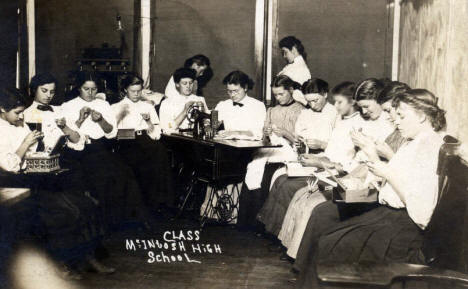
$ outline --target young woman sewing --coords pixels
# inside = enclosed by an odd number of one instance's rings
[[[248,91],[252,89],[254,85],[253,80],[245,73],[241,71],[232,71],[223,79],[223,83],[226,87],[226,91],[228,96],[227,100],[220,101],[215,108],[218,112],[218,118],[220,122],[224,127],[224,130],[220,131],[218,136],[227,138],[234,137],[243,137],[261,139],[263,135],[262,131],[266,115],[266,109],[264,103],[248,95]]]
[[[303,109],[298,117],[295,126],[295,140],[305,142],[309,148],[316,150],[321,150],[325,149],[333,130],[337,114],[336,108],[331,104],[327,100],[329,89],[327,81],[319,79],[312,79],[305,82],[302,87],[302,91],[308,103],[307,109]],[[301,188],[307,185],[305,178],[299,178],[289,179],[286,173],[274,180],[267,199],[256,218],[265,225],[266,231],[277,237],[281,227],[289,204],[295,193]]]
[[[309,220],[309,225],[314,225],[314,231],[308,243],[313,247],[302,265],[299,288],[318,288],[314,262],[347,262],[370,261],[385,261],[417,263],[421,262],[419,251],[422,245],[424,230],[429,223],[438,199],[438,185],[437,170],[439,149],[443,142],[442,137],[438,132],[446,127],[445,112],[437,106],[437,98],[425,89],[413,89],[395,96],[393,103],[396,107],[397,116],[394,122],[404,138],[408,140],[394,155],[387,164],[379,160],[367,163],[369,170],[384,180],[379,196],[379,205],[370,211],[343,221],[339,221],[339,213],[335,204],[327,202],[315,208]]]
[[[39,189],[29,199],[25,200],[29,209],[28,214],[39,216],[39,222],[45,229],[45,236],[47,251],[63,265],[61,269],[62,276],[68,279],[82,279],[81,275],[76,271],[81,263],[87,262],[92,268],[101,273],[112,273],[116,270],[106,266],[97,261],[94,256],[94,251],[97,246],[102,235],[102,228],[96,205],[90,197],[86,196],[84,191],[73,183],[69,183],[69,174],[45,179],[38,182],[27,176],[18,174],[11,177],[12,182],[9,186],[30,187],[35,187]],[[26,167],[25,160],[27,154],[35,152],[38,141],[44,137],[44,133],[37,130],[31,131],[24,123],[24,112],[26,105],[23,95],[16,89],[1,89],[0,94],[0,131],[3,136],[0,140],[0,169],[10,172],[17,173]],[[43,89],[45,84],[38,80],[45,79],[48,83],[49,77],[36,76],[32,82],[32,91],[36,92],[35,99],[41,98],[35,89]],[[36,220],[32,220],[37,226]],[[45,133],[49,133],[47,129]]]
[[[121,160],[118,154],[111,153],[111,144],[117,133],[117,126],[116,119],[110,105],[104,100],[96,98],[98,79],[96,74],[89,72],[79,72],[74,92],[76,97],[62,105],[63,113],[68,123],[74,123],[78,129],[79,133],[86,136],[86,146],[82,152],[74,151],[69,157],[77,165],[81,166],[85,171],[84,182],[95,198],[99,200],[101,210],[107,225],[116,228],[124,221],[135,220],[146,222],[145,218],[149,216],[142,203],[141,192],[132,170]]]
[[[391,85],[385,88],[382,82],[373,78],[361,81],[358,85],[353,97],[357,102],[361,109],[361,115],[367,119],[363,122],[362,129],[353,129],[350,134],[352,142],[359,149],[354,158],[354,163],[363,163],[370,160],[377,161],[381,159],[388,159],[389,155],[388,150],[389,146],[394,153],[405,142],[400,139],[393,137],[395,133],[389,133],[396,128],[394,121],[395,114],[388,114],[384,111],[384,107],[379,104],[379,99],[391,104],[396,94],[407,91],[407,86],[401,83],[397,85]],[[316,230],[310,219],[304,232],[294,265],[294,269],[298,271],[302,270],[305,260],[311,253],[313,246],[311,241]],[[340,214],[344,217],[349,217],[361,214],[375,207],[373,204],[349,204],[345,206],[340,206]],[[389,113],[395,112],[394,108],[390,109],[387,109]],[[366,172],[365,165],[361,165]]]
[[[276,149],[262,149],[256,152],[253,161],[248,165],[245,180],[240,197],[240,203],[239,214],[237,223],[240,229],[254,229],[261,232],[261,227],[257,226],[256,215],[267,198],[273,173],[280,167],[284,166],[283,161],[293,160],[298,159],[292,148],[294,141],[294,133],[296,121],[304,106],[293,99],[292,96],[294,89],[298,88],[295,82],[285,75],[276,76],[271,85],[272,92],[277,102],[277,105],[268,109],[264,125],[264,135],[276,143],[281,143],[284,147]]]
[[[170,167],[167,150],[162,143],[158,141],[161,136],[161,129],[159,123],[159,119],[153,106],[142,99],[143,80],[138,75],[128,74],[121,81],[122,92],[125,97],[119,102],[111,106],[117,119],[117,129],[132,129],[133,139],[123,139],[118,141],[118,152],[127,165],[131,167],[139,183],[144,196],[144,201],[150,208],[155,209],[163,205],[172,206],[174,202],[174,193],[172,187],[171,169]]]
[[[304,166],[311,166],[320,167],[325,164],[328,168],[335,168],[340,171],[350,171],[358,165],[353,161],[356,151],[350,136],[350,132],[361,127],[364,120],[361,117],[358,111],[353,97],[356,87],[355,83],[349,82],[343,82],[334,87],[331,92],[336,107],[339,115],[337,119],[336,124],[324,153],[319,155],[312,155],[302,158],[302,162]],[[328,200],[331,196],[322,194],[316,185],[317,181],[314,183],[310,183],[296,192],[290,203],[281,228],[278,238],[286,249],[287,247],[287,252],[281,256],[281,260],[291,260],[296,258],[297,251],[312,210],[319,204]],[[312,178],[308,181],[312,182]]]

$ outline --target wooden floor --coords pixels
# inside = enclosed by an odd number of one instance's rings
[[[175,231],[177,235],[180,229],[186,235],[188,230],[198,230],[197,223],[186,220],[179,220],[174,222],[164,221],[151,233],[139,232],[123,232],[115,235],[104,243],[112,255],[103,261],[117,268],[117,274],[104,276],[93,273],[86,273],[81,285],[85,288],[114,289],[178,288],[253,288],[257,289],[266,288],[293,288],[294,286],[287,281],[294,276],[289,271],[291,267],[288,263],[280,261],[278,254],[269,252],[266,248],[270,242],[251,233],[237,231],[233,226],[208,225],[200,234],[200,241],[193,243],[184,241],[186,252],[191,260],[201,261],[201,263],[190,263],[186,261],[166,263],[160,262],[148,263],[148,251],[152,251],[156,254],[160,253],[160,249],[150,249],[144,250],[144,244],[141,240],[157,239],[162,243],[164,231]],[[203,244],[219,244],[222,253],[194,253],[191,247],[195,243],[199,244],[203,250]],[[134,242],[136,250],[126,250],[126,239]],[[163,250],[166,256],[181,254],[184,251],[177,251]],[[140,240],[141,249],[137,247],[136,238]]]

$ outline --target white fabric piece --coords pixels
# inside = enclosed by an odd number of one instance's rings
[[[252,190],[260,188],[264,173],[265,166],[267,162],[274,163],[278,163],[292,161],[297,160],[297,154],[286,139],[279,137],[272,133],[271,139],[272,143],[279,144],[283,146],[279,148],[265,148],[257,150],[253,157],[253,160],[248,164],[245,178],[245,182],[249,190]]]
[[[175,82],[173,77],[172,74],[167,84],[165,89],[165,93],[166,97],[170,98],[175,96],[176,98],[179,94],[179,93],[175,85]]]

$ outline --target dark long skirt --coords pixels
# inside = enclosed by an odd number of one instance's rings
[[[318,288],[319,284],[316,273],[316,264],[320,262],[336,262],[345,263],[367,261],[424,263],[420,251],[423,241],[423,232],[409,217],[405,209],[395,209],[384,206],[379,206],[374,209],[360,215],[335,224],[320,224],[317,229],[323,233],[315,233],[315,246],[306,258],[298,283],[298,288]],[[318,221],[324,218],[316,217],[321,213],[325,213],[326,207],[332,212],[328,213],[328,218],[337,210],[325,205],[310,217]],[[328,225],[328,230],[322,228]]]
[[[309,258],[316,249],[318,240],[321,235],[325,233],[328,229],[332,228],[336,225],[345,220],[362,214],[379,206],[378,204],[336,204],[331,201],[327,201],[316,206],[312,212],[302,238],[294,265],[294,268],[298,271],[302,271],[309,266]]]
[[[159,141],[152,140],[146,134],[138,136],[133,140],[122,140],[118,141],[118,151],[121,158],[133,171],[139,184],[143,194],[143,200],[150,208],[156,208],[161,204],[173,207],[175,198],[172,180],[173,180],[167,148]]]
[[[83,170],[83,182],[86,189],[89,190],[94,198],[99,201],[99,207],[100,213],[103,217],[107,230],[117,227],[126,221],[146,221],[149,215],[146,208],[143,204],[141,191],[134,174],[131,168],[124,164],[119,155],[109,151],[108,140],[93,140],[91,144],[87,144],[83,151],[77,151],[69,152],[67,159],[69,159],[73,169]]]
[[[253,190],[248,189],[245,183],[243,184],[241,192],[239,199],[239,212],[237,221],[237,225],[242,228],[248,228],[257,227],[257,222],[256,217],[266,200],[268,196],[270,190],[271,180],[273,175],[275,171],[285,165],[281,163],[272,163],[270,164],[266,164],[261,184],[261,188]]]
[[[81,195],[74,192],[41,192],[37,199],[38,214],[45,227],[47,250],[57,259],[66,263],[75,263],[84,260],[85,256],[89,254],[94,254],[94,250],[104,234],[104,228],[96,206],[91,199],[83,194]]]
[[[267,199],[260,211],[257,217],[257,219],[265,225],[265,230],[270,233],[276,236],[278,235],[281,229],[283,221],[287,211],[289,204],[297,191],[301,188],[307,185],[307,177],[290,178],[286,175],[283,175],[277,178],[270,191]]]
[[[36,176],[32,175],[18,175],[10,179],[6,185],[16,187],[28,187],[32,189],[31,196],[15,205],[15,220],[11,221],[18,225],[20,232],[16,239],[21,239],[28,236],[34,236],[35,240],[39,241],[56,260],[69,264],[77,263],[83,260],[89,254],[93,254],[96,247],[104,233],[102,220],[100,216],[95,202],[82,191],[75,181],[79,177],[79,173],[68,172],[57,176],[53,175]]]

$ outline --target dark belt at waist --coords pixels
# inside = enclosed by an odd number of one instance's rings
[[[86,143],[85,148],[85,150],[90,151],[98,150],[102,149],[106,149],[109,144],[109,140],[103,138],[99,139],[93,139],[89,138]]]

